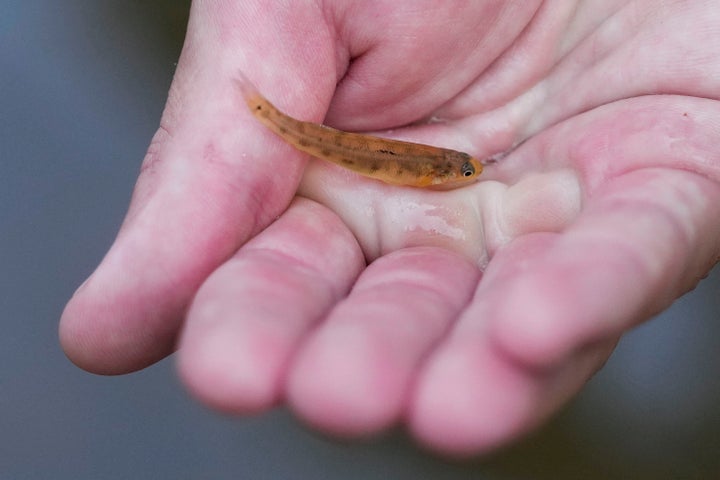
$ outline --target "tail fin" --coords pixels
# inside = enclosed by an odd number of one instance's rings
[[[234,80],[246,102],[250,103],[254,99],[261,95],[258,90],[255,86],[250,80],[242,71],[238,71],[236,76]]]

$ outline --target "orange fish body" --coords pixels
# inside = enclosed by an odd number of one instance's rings
[[[331,162],[365,176],[391,184],[418,187],[437,187],[443,189],[456,188],[475,181],[482,170],[482,164],[469,154],[449,149],[355,133],[341,131],[319,124],[297,120],[283,113],[267,100],[244,75],[240,74],[236,82],[251,113],[262,123],[285,141],[299,150],[321,159]]]

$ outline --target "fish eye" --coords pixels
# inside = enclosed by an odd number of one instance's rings
[[[463,177],[470,177],[475,174],[475,169],[473,165],[469,162],[465,162],[461,167],[461,173]]]

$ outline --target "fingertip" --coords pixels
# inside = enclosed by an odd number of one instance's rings
[[[280,386],[279,373],[283,366],[278,364],[278,355],[273,353],[283,349],[278,347],[276,339],[254,335],[252,345],[235,335],[224,332],[205,333],[202,337],[195,337],[190,341],[182,342],[178,354],[176,367],[182,382],[196,399],[209,407],[222,412],[236,414],[253,414],[263,412],[276,404],[279,398]]]
[[[176,366],[180,379],[197,400],[213,409],[232,414],[250,414],[262,412],[275,405],[279,400],[285,369],[297,335],[292,326],[279,323],[278,318],[268,315],[268,309],[247,303],[245,288],[248,281],[238,275],[238,264],[229,263],[214,273],[198,291],[188,312],[183,331],[180,337]],[[248,276],[256,286],[263,281],[259,271],[247,271]]]
[[[487,317],[485,329],[487,336],[496,348],[523,365],[538,369],[548,369],[558,365],[588,345],[614,337],[628,328],[635,317],[645,309],[643,296],[646,291],[642,270],[628,253],[619,248],[607,248],[591,244],[570,240],[539,253],[537,257],[526,261],[523,271],[498,280],[492,287],[493,296],[485,295],[483,301],[492,303],[492,314]]]
[[[408,414],[409,429],[421,444],[432,450],[448,456],[462,458],[485,454],[505,445],[529,429],[532,424],[532,382],[491,353],[483,350],[473,343],[462,341],[447,345],[433,357],[419,379]]]
[[[489,341],[500,351],[522,364],[535,368],[543,369],[553,367],[573,352],[573,338],[570,329],[563,329],[564,322],[571,321],[575,312],[569,311],[566,298],[562,298],[563,290],[561,286],[554,285],[546,278],[539,278],[528,272],[525,276],[517,278],[512,285],[507,285],[503,297],[497,300],[493,315],[488,318],[486,333]]]
[[[594,328],[587,328],[587,316],[593,307],[601,304],[601,297],[591,286],[600,281],[601,274],[586,260],[587,256],[577,258],[567,252],[568,248],[559,244],[558,236],[548,234],[535,234],[515,241],[496,254],[477,293],[475,301],[467,311],[459,329],[477,329],[480,324],[488,340],[495,348],[522,365],[538,369],[551,368],[573,353],[592,332]]]
[[[125,372],[112,362],[106,360],[106,356],[98,346],[98,343],[88,331],[86,324],[77,308],[75,299],[72,299],[66,306],[61,316],[58,332],[60,344],[67,358],[78,367],[91,373],[106,375],[120,374]]]
[[[286,392],[288,403],[301,419],[314,427],[327,433],[344,437],[364,437],[378,432],[393,425],[399,418],[403,403],[405,382],[402,374],[393,370],[392,365],[380,365],[371,340],[363,337],[363,332],[359,330],[340,333],[336,327],[332,335],[317,336],[300,352],[289,375]]]
[[[58,333],[60,344],[67,358],[78,367],[91,373],[102,375],[117,375],[130,373],[146,367],[160,360],[172,352],[174,342],[168,337],[164,343],[157,339],[151,339],[129,335],[123,327],[124,319],[121,313],[113,312],[103,305],[93,293],[77,292],[75,296],[68,302],[60,318]]]

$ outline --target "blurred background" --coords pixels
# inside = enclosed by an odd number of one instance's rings
[[[0,310],[3,331],[0,337],[0,479],[270,479],[386,479],[709,479],[720,473],[720,268],[658,318],[626,335],[608,364],[566,410],[537,434],[493,457],[467,463],[449,463],[422,452],[400,431],[368,443],[338,443],[307,431],[283,410],[253,418],[230,418],[211,413],[191,400],[176,380],[172,358],[136,374],[119,377],[100,377],[78,370],[65,357],[57,344],[57,321],[67,299],[102,258],[122,220],[143,154],[156,129],[181,46],[189,7],[189,0],[2,0],[0,21]]]

